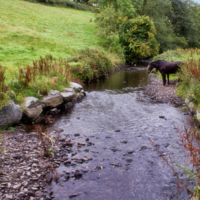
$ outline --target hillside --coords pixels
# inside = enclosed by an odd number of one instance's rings
[[[40,56],[44,56],[50,54],[57,58],[69,56],[75,51],[85,47],[96,48],[103,51],[101,44],[101,39],[96,37],[96,30],[94,22],[94,13],[70,9],[46,6],[17,0],[0,0],[1,5],[0,10],[0,64],[7,68],[13,68],[19,66],[24,66],[31,63],[33,59],[39,59]]]

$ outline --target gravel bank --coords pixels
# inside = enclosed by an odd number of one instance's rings
[[[6,131],[1,134],[1,141],[0,146],[1,150],[0,157],[0,200],[6,200],[10,199],[17,200],[49,200],[54,199],[54,194],[48,186],[53,180],[56,181],[63,175],[57,173],[55,169],[61,165],[70,166],[80,165],[85,162],[88,162],[93,159],[85,157],[80,159],[72,157],[77,154],[82,146],[90,146],[94,144],[89,141],[89,137],[85,139],[86,143],[76,143],[72,142],[68,134],[64,134],[65,138],[60,139],[59,137],[55,138],[56,144],[52,149],[53,156],[52,154],[49,158],[44,156],[44,152],[43,145],[37,132],[33,131],[29,134],[23,129],[19,129],[12,132],[10,131]],[[81,170],[75,170],[71,172],[66,172],[66,175],[63,177],[66,181],[70,178],[77,179],[81,178],[84,173],[87,173],[88,169],[83,169]],[[59,136],[59,133],[63,132],[63,129],[56,128],[53,132],[54,134]],[[78,194],[69,194],[70,199]],[[74,134],[74,137],[78,137],[80,134]],[[72,156],[70,159],[68,156],[70,153]]]
[[[45,191],[46,186],[52,179],[51,173],[55,166],[53,162],[48,158],[44,157],[41,142],[38,138],[36,133],[32,133],[28,134],[22,130],[16,130],[12,132],[8,131],[1,133],[1,140],[0,147],[1,145],[0,167],[0,199],[4,200],[9,199],[21,199],[26,200],[41,199],[52,199],[52,193],[49,191]]]
[[[176,95],[176,90],[178,83],[178,81],[176,80],[170,80],[170,85],[163,86],[162,80],[158,78],[155,77],[155,75],[150,75],[150,83],[146,86],[145,91],[146,94],[150,95],[152,100],[155,101],[159,102],[168,103],[168,102],[173,104],[177,106],[179,106],[183,104],[184,102],[184,100]]]

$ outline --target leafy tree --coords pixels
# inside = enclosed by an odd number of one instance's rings
[[[142,6],[141,14],[149,16],[153,19],[155,27],[157,32],[155,36],[156,39],[160,45],[160,52],[167,51],[165,50],[177,48],[176,47],[175,41],[176,39],[174,33],[173,26],[172,26],[168,17],[169,16],[172,14],[172,9],[171,2],[164,0],[155,0],[147,1],[149,0],[144,0]]]
[[[130,0],[125,0],[127,1],[121,0],[117,0],[117,3],[119,8],[123,15],[123,17],[127,17],[126,16],[129,18],[133,18],[136,17],[137,13],[136,15],[136,11],[133,5]]]
[[[105,7],[101,12],[96,15],[96,19],[95,21],[99,29],[98,34],[101,37],[105,39],[104,45],[105,45],[109,48],[111,52],[115,52],[118,53],[121,59],[124,60],[123,48],[122,47],[119,43],[119,34],[118,36],[119,29],[123,21],[123,19],[122,14],[120,10],[116,11],[114,7],[112,6],[108,7]]]
[[[193,47],[198,45],[198,33],[200,29],[197,26],[199,20],[197,20],[199,15],[196,6],[193,1],[187,0],[144,0],[142,4],[141,14],[150,16],[153,20],[156,28],[157,34],[155,35],[156,39],[160,44],[160,53],[169,49],[175,49],[179,47],[184,48],[189,47]]]
[[[200,32],[198,21],[199,21],[197,17],[198,17],[199,14],[197,13],[198,9],[197,8],[197,4],[189,0],[171,0],[171,2],[173,9],[173,13],[170,17],[171,22],[174,27],[174,31],[177,36],[179,36],[179,35],[183,37],[187,40],[189,47],[192,47],[199,46],[198,42],[199,36],[199,30]],[[196,13],[195,11],[196,9]]]
[[[125,19],[120,29],[119,33],[120,43],[124,48],[125,57],[127,62],[130,63],[134,62],[141,59],[154,56],[158,53],[159,46],[155,38],[155,35],[156,31],[153,23],[150,19],[149,17],[141,16],[138,17],[133,19]]]

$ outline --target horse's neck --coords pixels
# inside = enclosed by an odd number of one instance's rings
[[[154,67],[156,70],[160,71],[160,70],[158,66],[154,66]]]

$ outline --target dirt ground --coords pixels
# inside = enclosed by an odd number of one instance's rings
[[[181,106],[184,102],[184,100],[176,95],[176,90],[178,85],[178,81],[176,80],[170,80],[170,84],[165,86],[163,86],[162,80],[156,77],[154,76],[156,75],[151,75],[150,78],[150,83],[146,86],[145,91],[146,94],[150,95],[152,100],[155,101],[166,103],[168,102],[173,104],[177,106]]]

